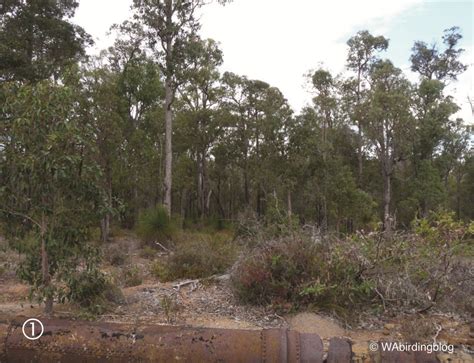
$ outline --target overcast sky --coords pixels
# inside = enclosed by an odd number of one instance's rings
[[[267,82],[281,90],[297,113],[312,98],[305,84],[304,74],[321,65],[335,74],[343,72],[347,51],[346,40],[360,30],[366,29],[375,35],[383,35],[391,40],[386,56],[405,72],[412,81],[417,79],[409,70],[409,57],[414,40],[421,40],[431,43],[435,41],[441,42],[442,30],[455,25],[460,27],[463,35],[461,45],[466,51],[463,56],[464,62],[472,66],[460,77],[459,81],[450,85],[449,90],[463,109],[457,114],[471,124],[473,121],[467,96],[474,98],[473,41],[473,3],[469,1],[446,0],[442,1],[422,0],[332,0],[328,1],[306,0],[235,0],[224,7],[214,4],[206,6],[202,11],[201,21],[202,25],[201,36],[218,40],[224,53],[223,71],[230,71]],[[131,0],[79,0],[80,5],[73,20],[93,36],[96,42],[94,52],[106,47],[113,42],[105,35],[112,24],[121,22],[129,17]]]

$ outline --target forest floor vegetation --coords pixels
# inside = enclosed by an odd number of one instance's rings
[[[364,357],[367,341],[378,339],[417,341],[431,341],[433,337],[454,343],[462,355],[474,346],[470,321],[472,290],[472,227],[452,220],[449,216],[442,215],[427,221],[419,221],[411,232],[395,234],[388,242],[378,233],[359,233],[349,238],[331,237],[330,244],[311,229],[295,230],[273,225],[269,229],[255,221],[234,230],[177,231],[171,244],[164,246],[145,243],[131,231],[114,230],[112,239],[101,247],[105,254],[100,269],[105,279],[100,299],[93,299],[80,306],[79,301],[56,305],[56,316],[107,321],[177,324],[225,328],[253,328],[287,327],[320,334],[325,341],[336,335],[351,338],[356,355]],[[41,316],[41,307],[28,301],[28,287],[20,282],[14,272],[22,257],[3,242],[0,257],[0,312],[6,316],[25,314]]]

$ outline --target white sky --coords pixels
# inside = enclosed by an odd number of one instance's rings
[[[413,13],[423,6],[423,0],[329,0],[235,0],[224,7],[217,4],[212,4],[205,7],[201,18],[202,27],[201,34],[203,38],[212,38],[219,42],[224,54],[223,71],[229,71],[255,79],[259,79],[279,88],[297,113],[305,103],[311,102],[311,95],[305,85],[304,74],[321,64],[335,74],[344,71],[347,50],[346,45],[347,39],[360,29],[368,29],[375,35],[382,34],[390,38],[394,20],[409,12]],[[105,35],[112,24],[121,22],[129,17],[131,0],[81,0],[74,20],[93,36],[96,42],[96,51],[110,45],[113,40],[107,39]],[[473,84],[473,68],[461,76],[459,82],[450,87],[458,102],[464,107],[458,115],[467,121],[473,122],[466,96],[474,97]],[[405,50],[397,53],[397,48],[390,54],[395,64],[408,72],[408,57],[412,44],[398,44],[398,48]],[[466,62],[472,64],[473,49],[471,44],[464,56]],[[439,40],[443,28],[434,36]]]

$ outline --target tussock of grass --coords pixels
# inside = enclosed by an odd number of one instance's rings
[[[238,248],[232,240],[232,233],[225,231],[211,233],[180,233],[176,238],[176,247],[172,254],[164,261],[155,261],[151,267],[151,274],[163,281],[175,280],[182,278],[201,278],[223,273],[231,267],[237,258]]]
[[[170,218],[166,210],[163,206],[159,205],[141,213],[138,220],[137,233],[142,240],[147,243],[151,243],[155,241],[162,243],[168,243],[176,233],[177,230],[175,222]]]

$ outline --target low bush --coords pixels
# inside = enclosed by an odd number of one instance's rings
[[[162,243],[168,243],[176,233],[176,228],[175,224],[168,214],[164,206],[159,205],[141,213],[138,220],[137,233],[142,240],[147,243],[152,243],[156,241]]]
[[[321,245],[314,242],[302,233],[293,236],[283,237],[260,245],[251,253],[243,256],[237,264],[230,278],[237,295],[243,302],[264,305],[270,304],[278,310],[296,310],[303,306],[311,306],[321,309],[342,313],[372,299],[374,294],[371,289],[371,283],[361,278],[359,274],[359,266],[355,263],[344,259],[336,253],[328,253]]]
[[[153,247],[149,246],[144,246],[140,251],[139,253],[140,257],[147,259],[152,259],[156,256],[157,252]]]
[[[161,280],[172,280],[182,278],[200,278],[222,273],[229,269],[235,261],[237,254],[237,248],[227,233],[204,234],[196,233],[191,234],[183,234],[178,240],[174,251],[165,261],[152,263],[150,273]]]
[[[129,260],[129,255],[128,246],[124,243],[120,243],[118,244],[106,245],[104,256],[107,261],[113,266],[121,266],[126,264]]]
[[[135,266],[128,268],[124,269],[123,274],[123,283],[125,287],[130,287],[137,286],[141,284],[143,280],[142,278],[142,274],[139,268]]]
[[[106,280],[103,293],[104,293],[104,298],[109,302],[113,304],[120,305],[124,304],[126,303],[126,299],[121,289],[114,283],[112,281]]]
[[[67,290],[60,294],[60,301],[63,302],[66,300],[76,303],[82,308],[93,314],[102,314],[106,309],[106,301],[104,297],[104,292],[107,285],[107,281],[105,275],[98,270],[94,269],[95,270],[85,270],[69,275],[67,281]]]
[[[159,260],[155,260],[150,266],[150,275],[161,281],[169,281],[170,279],[169,275],[169,271],[167,267],[166,260],[165,261]]]
[[[474,293],[474,277],[472,273],[472,238],[474,234],[474,226],[455,221],[452,214],[441,213],[415,222],[411,232],[396,233],[390,238],[385,238],[383,233],[359,233],[342,239],[329,236],[324,244],[301,231],[288,236],[274,237],[271,241],[254,243],[255,247],[241,257],[233,270],[231,279],[236,295],[245,303],[268,305],[287,310],[310,307],[331,312],[346,318],[357,315],[360,310],[395,312],[404,311],[423,312],[430,309],[470,315],[470,298]]]
[[[60,302],[69,301],[76,304],[83,309],[82,311],[87,317],[92,318],[105,312],[111,307],[111,304],[124,304],[126,301],[121,289],[116,284],[113,279],[96,269],[87,270],[87,269],[69,275],[67,281],[67,287],[59,296]]]

